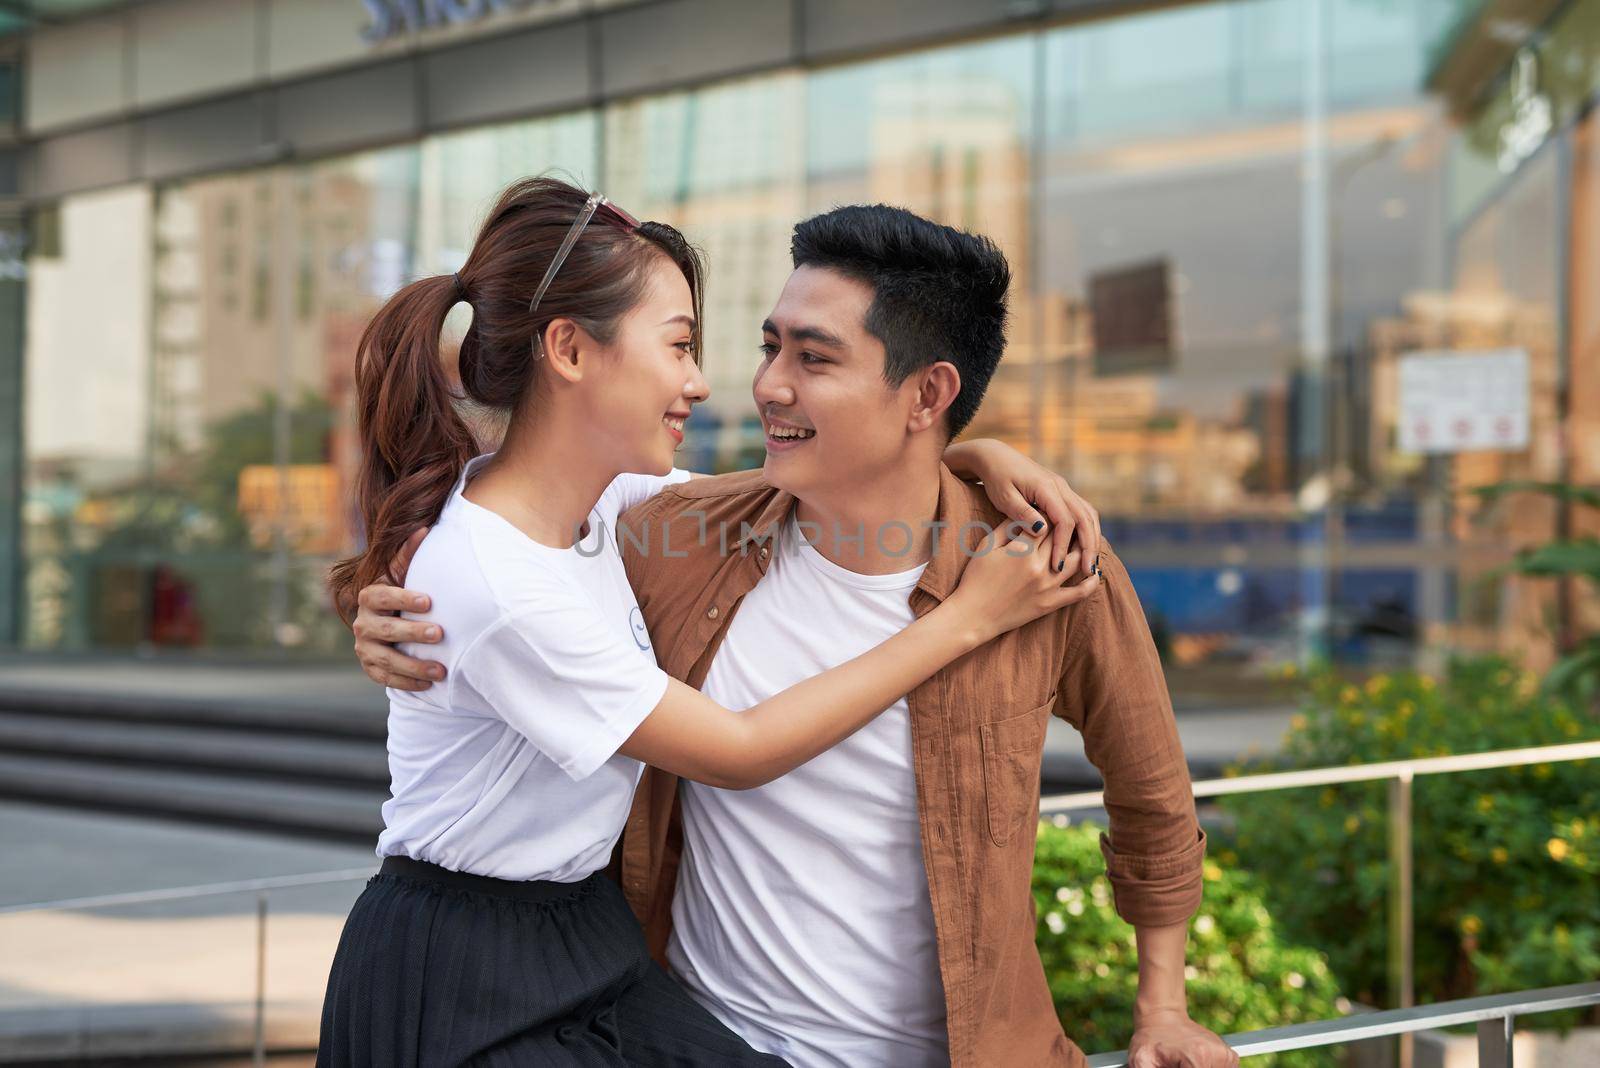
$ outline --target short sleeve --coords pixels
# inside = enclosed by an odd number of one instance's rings
[[[674,468],[664,476],[625,473],[618,475],[602,494],[602,500],[607,502],[612,516],[618,515],[654,496],[669,486],[689,480],[692,474],[686,470]]]
[[[670,681],[648,648],[641,649],[625,630],[608,624],[594,603],[577,591],[557,586],[534,605],[501,618],[464,652],[454,671],[453,701],[502,719],[527,738],[574,780],[583,780],[607,762],[663,698]]]

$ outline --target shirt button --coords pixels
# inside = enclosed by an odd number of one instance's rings
[[[719,610],[716,606],[712,606],[707,613],[707,618],[714,620],[719,616]]]

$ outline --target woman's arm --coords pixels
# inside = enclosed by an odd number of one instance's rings
[[[949,662],[983,644],[985,630],[940,608],[866,653],[823,674],[805,680],[742,712],[732,712],[692,687],[672,678],[664,698],[620,748],[622,754],[698,782],[725,789],[748,789],[770,782],[842,741]]]
[[[731,712],[693,688],[673,679],[663,699],[620,748],[620,752],[648,764],[715,787],[743,790],[764,784],[803,764],[849,736],[940,669],[1001,633],[1090,596],[1098,587],[1098,575],[1066,587],[1036,538],[1027,534],[1008,545],[998,533],[991,535],[990,548],[969,561],[958,588],[942,604],[875,648],[825,673],[809,678],[742,712]]]

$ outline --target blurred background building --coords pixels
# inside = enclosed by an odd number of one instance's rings
[[[8,139],[0,163],[0,647],[19,652],[158,652],[187,657],[348,657],[348,637],[328,610],[321,579],[329,562],[354,548],[352,373],[354,344],[369,315],[407,279],[457,269],[496,190],[518,175],[555,170],[686,231],[710,257],[706,364],[714,395],[692,421],[684,465],[716,471],[760,464],[762,445],[748,390],[762,320],[787,276],[790,226],[838,203],[884,200],[996,238],[1015,267],[1012,344],[972,434],[1001,437],[1060,471],[1101,509],[1169,659],[1173,687],[1244,702],[1275,665],[1323,653],[1355,665],[1429,664],[1450,648],[1511,650],[1542,664],[1596,609],[1577,589],[1502,574],[1511,551],[1582,522],[1545,498],[1488,508],[1472,490],[1504,479],[1600,481],[1600,3],[1586,0],[419,0],[44,0],[0,6],[0,109]]]

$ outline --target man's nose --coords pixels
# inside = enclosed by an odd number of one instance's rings
[[[795,392],[789,381],[787,368],[783,366],[785,362],[781,355],[758,370],[753,385],[754,398],[758,404],[774,404],[782,406],[789,406],[795,404]]]

